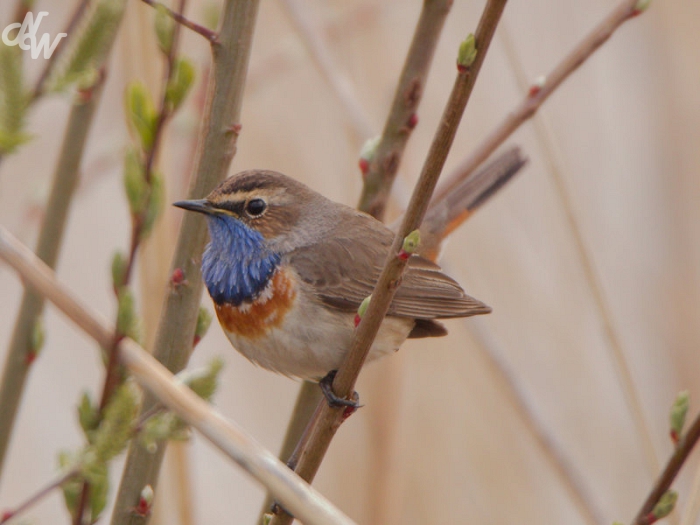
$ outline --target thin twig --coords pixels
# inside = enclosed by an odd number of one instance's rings
[[[28,498],[15,508],[9,511],[4,511],[0,517],[0,525],[4,524],[8,521],[15,518],[20,514],[24,512],[36,504],[56,489],[61,487],[62,485],[79,475],[80,471],[77,469],[73,469],[52,482]]]
[[[452,4],[452,0],[425,1],[397,87],[389,114],[380,140],[369,164],[358,208],[372,215],[379,220],[383,220],[386,204],[399,167],[404,150],[412,131],[417,123],[417,112],[425,87],[433,56],[446,18]]]
[[[608,347],[627,404],[636,428],[636,435],[640,438],[648,469],[652,475],[656,475],[660,468],[659,460],[654,447],[651,430],[644,414],[643,406],[624,352],[621,338],[615,326],[611,309],[605,297],[603,285],[596,271],[592,252],[587,245],[578,219],[575,213],[575,207],[563,175],[563,170],[554,150],[554,138],[542,115],[533,114],[533,123],[548,164],[547,172],[551,175],[558,197],[564,208],[567,224],[578,253],[578,259],[582,266],[584,273],[603,324],[608,341]],[[504,41],[506,50],[520,85],[526,90],[527,82],[515,56],[515,49],[504,31]]]
[[[669,459],[665,467],[659,476],[647,498],[633,521],[633,525],[647,525],[650,523],[649,516],[663,494],[667,492],[683,465],[690,455],[694,447],[700,438],[700,415],[698,415],[685,434],[678,443],[672,455]]]
[[[360,370],[392,300],[407,261],[403,258],[397,257],[406,236],[420,225],[457,130],[459,123],[507,0],[489,0],[486,5],[475,35],[477,54],[473,63],[465,68],[460,68],[440,123],[406,213],[389,253],[368,308],[360,323],[348,353],[333,382],[333,390],[340,397],[349,398]],[[337,429],[341,424],[344,412],[343,408],[332,408],[322,400],[319,416],[310,430],[308,444],[301,452],[296,470],[303,479],[312,481]],[[294,519],[283,511],[272,519],[272,524],[290,523]]]
[[[241,127],[239,122],[245,81],[259,0],[226,0],[222,16],[222,30],[218,40],[212,44],[213,62],[210,91],[212,97],[209,101],[204,128],[204,137],[200,147],[196,171],[189,190],[189,198],[199,198],[210,192],[225,176],[235,153],[237,140]],[[206,238],[206,224],[202,218],[189,213],[183,219],[171,270],[184,276],[184,282],[171,282],[168,288],[154,345],[154,356],[172,372],[179,372],[186,364],[190,355],[203,284],[200,271],[200,261]],[[130,510],[138,501],[141,490],[147,483],[155,489],[165,446],[161,443],[154,454],[135,443],[131,444],[111,523],[117,525],[144,523],[144,519],[133,515]],[[142,410],[147,411],[157,401],[151,396],[146,396]]]
[[[43,93],[46,81],[63,50],[68,49],[67,41],[63,40],[56,50],[46,62],[34,86],[30,99],[30,104],[36,101]],[[91,0],[80,0],[67,25],[62,32],[67,34],[69,39],[72,34],[74,30],[82,18]]]
[[[228,421],[213,408],[180,382],[163,366],[131,339],[123,338],[119,345],[121,360],[141,385],[147,389],[164,405],[176,413],[186,422],[198,430],[210,441],[274,494],[276,498],[310,525],[351,525],[355,523],[337,509],[325,498],[297,476],[272,454],[236,425]],[[0,227],[0,257],[20,275],[25,283],[51,302],[102,346],[110,344],[114,337],[114,331],[102,317],[94,313],[74,298],[70,292],[56,280],[54,272],[43,263],[4,228]]]
[[[103,78],[90,91],[86,91],[79,95],[71,109],[59,158],[53,176],[51,191],[39,230],[36,253],[50,267],[55,267],[62,241],[70,205],[78,182],[80,165],[88,135],[99,100]],[[0,472],[1,472],[19,404],[21,400],[27,375],[35,356],[35,349],[32,349],[32,333],[43,310],[44,300],[30,290],[24,290],[0,382]]]
[[[452,2],[447,0],[424,2],[397,86],[389,115],[366,178],[359,209],[374,215],[381,220],[391,186],[394,182],[402,154],[415,123],[415,115],[422,97],[433,55]],[[373,129],[365,110],[360,104],[349,81],[336,65],[330,54],[319,29],[310,21],[310,17],[299,0],[285,0],[284,4],[317,66],[340,102],[357,135],[367,138],[373,135]],[[280,457],[287,460],[298,446],[299,440],[321,398],[321,392],[316,384],[304,381],[301,386],[282,446]],[[269,496],[263,504],[263,514],[270,508],[271,501]]]
[[[145,154],[145,160],[144,179],[147,184],[152,184],[154,163],[160,147],[164,129],[172,114],[168,105],[167,90],[173,76],[180,32],[180,24],[174,24],[171,41],[166,60],[166,64],[158,112],[153,131],[153,139]],[[111,400],[114,393],[122,381],[122,372],[118,354],[118,345],[124,335],[117,332],[108,350],[108,357],[104,383],[98,410],[98,419],[101,419],[103,413]],[[141,213],[132,217],[132,222],[130,246],[125,268],[120,283],[114,283],[114,291],[119,300],[119,290],[130,284],[135,265],[137,252],[144,238],[143,231],[146,216],[150,203],[147,203]],[[83,484],[74,519],[75,525],[80,525],[84,520],[84,515],[89,503],[90,498],[89,484],[86,479]],[[186,0],[179,0],[178,13],[184,12]],[[116,312],[115,327],[120,314]]]
[[[177,12],[172,10],[163,4],[154,0],[141,0],[145,3],[156,8],[161,9],[177,22],[183,26],[199,34],[208,40],[211,44],[218,42],[219,35],[214,31],[192,21],[182,15],[181,12]]]

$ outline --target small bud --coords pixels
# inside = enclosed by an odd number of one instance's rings
[[[369,169],[369,166],[374,157],[376,153],[377,148],[380,142],[381,138],[380,136],[376,136],[376,137],[366,140],[361,149],[360,156],[359,166],[361,170],[363,175],[366,175]]]
[[[273,518],[273,514],[269,513],[264,513],[261,520],[262,525],[269,525]]]
[[[163,178],[160,174],[155,172],[151,174],[150,186],[150,190],[144,217],[140,233],[143,239],[151,232],[156,221],[163,210],[165,198],[165,190]]]
[[[119,335],[129,337],[138,342],[140,335],[140,328],[138,319],[135,312],[135,301],[130,288],[124,285],[118,292],[118,304],[117,325],[116,330]]]
[[[683,391],[678,394],[670,411],[670,429],[671,437],[675,444],[678,444],[681,437],[687,414],[689,407],[689,391]]]
[[[140,494],[140,499],[144,501],[146,504],[150,506],[152,504],[154,496],[154,491],[151,485],[146,485],[142,490]]]
[[[366,312],[371,301],[372,295],[368,295],[362,302],[357,311],[354,321],[355,327],[358,326],[362,318]]]
[[[678,497],[678,493],[672,490],[669,490],[663,494],[654,508],[651,513],[655,521],[663,518],[669,515],[674,510]]]
[[[418,123],[418,118],[416,113],[412,113],[408,120],[407,125],[408,129],[414,129]]]
[[[144,169],[139,155],[135,150],[130,148],[126,153],[124,163],[124,174],[123,179],[125,191],[132,216],[138,216],[143,212],[146,204],[146,198],[148,187],[145,178]]]
[[[192,63],[187,58],[177,58],[174,63],[172,73],[166,89],[166,103],[169,111],[173,112],[177,110],[189,92],[195,79],[195,69]]]
[[[120,252],[115,252],[112,259],[111,269],[112,279],[112,284],[115,291],[122,287],[125,283],[124,282],[126,274],[127,268],[127,262],[125,256]]]
[[[633,15],[631,16],[636,16],[647,10],[651,3],[651,0],[638,0],[633,11]]]
[[[155,13],[154,26],[155,31],[159,48],[166,56],[169,55],[172,46],[175,23],[168,13],[164,5],[156,5]]]
[[[194,338],[193,346],[196,346],[206,334],[211,324],[212,320],[212,316],[206,308],[200,307],[198,314],[197,321]]]
[[[26,362],[28,365],[33,363],[43,347],[45,340],[45,331],[42,317],[37,317],[33,325],[30,340],[29,350],[26,357]]]
[[[187,281],[186,280],[184,272],[181,268],[176,268],[173,272],[171,276],[171,282],[174,286],[178,286],[183,284]]]
[[[460,45],[457,60],[457,67],[460,72],[466,72],[467,68],[472,65],[477,55],[477,52],[474,34],[470,34]]]
[[[223,359],[216,358],[211,361],[207,367],[193,370],[187,370],[179,373],[176,377],[200,397],[208,401],[215,392],[218,386],[218,381],[219,375],[224,366]]]
[[[90,441],[90,434],[97,428],[100,419],[99,414],[99,409],[93,403],[88,393],[84,391],[78,409],[79,423],[84,433]]]
[[[155,126],[157,118],[157,114],[149,92],[144,84],[140,82],[134,82],[127,86],[126,95],[126,111],[129,122],[139,137],[142,148],[147,151],[152,147],[155,134]]]
[[[539,94],[541,90],[545,85],[547,80],[546,76],[542,75],[537,78],[531,86],[528,93],[528,97],[533,97]]]
[[[420,243],[420,230],[414,230],[405,237],[403,244],[398,256],[402,260],[407,260],[417,249]]]

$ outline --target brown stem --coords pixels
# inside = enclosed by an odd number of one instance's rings
[[[221,35],[212,45],[213,65],[207,115],[196,170],[189,192],[190,198],[200,198],[212,190],[225,176],[235,153],[240,124],[242,98],[259,1],[255,0],[227,0],[224,4]],[[188,213],[183,220],[171,268],[183,272],[187,283],[168,287],[154,346],[154,356],[170,370],[176,372],[185,367],[191,353],[198,308],[201,299],[202,283],[199,266],[206,236],[204,219]],[[146,519],[132,514],[129,509],[135,505],[143,487],[149,483],[155,489],[165,446],[161,444],[154,455],[133,441],[130,448],[111,523],[115,525],[145,523]],[[142,411],[148,411],[156,401],[152,396],[145,396]]]
[[[390,192],[395,179],[406,144],[416,123],[418,105],[420,103],[436,47],[446,18],[452,4],[452,0],[425,0],[423,7],[396,90],[389,115],[386,121],[379,144],[369,165],[358,207],[362,211],[369,213],[379,220],[383,219]]]
[[[157,7],[164,10],[171,18],[183,26],[199,34],[212,43],[216,43],[219,37],[218,33],[214,32],[207,28],[188,19],[182,15],[182,11],[176,12],[172,10],[163,4],[154,0],[141,0],[145,3],[153,7]]]
[[[507,0],[489,0],[485,7],[475,35],[477,53],[476,58],[470,66],[459,70],[448,102],[402,223],[392,245],[380,277],[372,295],[372,300],[360,323],[350,349],[333,382],[333,388],[338,397],[349,398],[361,368],[392,300],[407,261],[403,258],[397,257],[406,236],[420,225],[440,174],[475,82]],[[301,451],[296,471],[305,480],[312,481],[336,431],[342,422],[344,413],[343,408],[332,408],[322,400],[319,416],[310,430],[307,446]],[[284,512],[280,512],[272,520],[273,525],[292,522],[293,518]]]
[[[637,14],[636,8],[637,0],[624,0],[614,8],[608,16],[589,34],[545,77],[545,81],[540,85],[534,86],[521,102],[455,170],[455,174],[445,179],[444,184],[436,191],[435,199],[443,198],[456,181],[457,174],[461,172],[472,172],[494,152],[521,125],[534,115],[540,107],[558,87],[592,55],[598,48],[608,40],[619,26]]]
[[[233,422],[228,421],[209,404],[179,382],[164,366],[131,339],[125,338],[120,342],[120,354],[122,362],[130,371],[138,383],[152,393],[153,397],[180,416],[184,421],[198,430],[212,443],[250,475],[271,491],[286,506],[291,509],[309,525],[356,525],[326,499],[292,472],[273,455]],[[34,288],[101,345],[106,346],[114,339],[113,330],[104,319],[76,299],[67,288],[58,282],[53,271],[42,262],[4,228],[0,227],[0,258],[18,273],[26,285]]]
[[[392,185],[406,144],[413,128],[408,125],[415,114],[420,103],[435,49],[451,6],[452,0],[424,0],[422,8],[397,86],[389,114],[372,162],[370,163],[358,209],[369,213],[381,220]],[[356,111],[357,98],[346,96],[342,81],[332,61],[324,58],[327,54],[319,36],[309,28],[298,2],[286,1],[286,6],[303,36],[312,56],[345,108],[354,125],[356,132],[367,134],[368,123],[366,118],[361,118],[365,110]],[[286,461],[298,446],[301,436],[321,398],[320,390],[315,383],[304,382],[298,393],[294,410],[290,419],[280,455]],[[267,512],[272,502],[269,496],[263,504],[263,513]]]
[[[44,85],[55,64],[63,49],[67,49],[66,45],[66,41],[63,41],[47,61],[36,82],[30,98],[30,104],[37,99],[43,94]],[[67,25],[62,32],[70,36],[85,12],[91,0],[80,0]]]
[[[51,267],[55,267],[62,241],[69,210],[78,181],[83,153],[96,108],[100,98],[102,82],[93,86],[89,94],[85,93],[74,102],[68,120],[59,158],[53,176],[51,191],[39,231],[36,249],[36,254]],[[6,356],[0,386],[0,472],[1,472],[19,404],[22,398],[25,383],[30,367],[31,339],[33,330],[43,310],[44,300],[31,289],[25,289],[13,330],[12,338]]]
[[[700,416],[699,414],[677,445],[672,455],[669,459],[665,467],[659,476],[647,498],[633,521],[633,525],[649,525],[647,518],[654,508],[663,494],[667,492],[684,464],[690,455],[694,447],[700,438]]]
[[[61,487],[65,483],[80,474],[78,469],[73,469],[37,492],[12,510],[3,512],[0,518],[0,525],[2,525],[8,521],[15,518],[20,514],[27,510],[40,501],[54,490]]]

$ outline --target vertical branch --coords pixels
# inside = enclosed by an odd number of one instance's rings
[[[40,229],[36,252],[37,256],[51,268],[55,267],[63,237],[68,212],[77,183],[82,156],[101,90],[101,82],[88,92],[83,92],[73,104],[66,129],[59,159],[54,173],[51,191]],[[44,300],[31,289],[25,288],[7,356],[0,385],[0,474],[6,453],[18,406],[21,400],[28,372],[35,355],[31,340],[37,322],[43,310]]]
[[[360,323],[348,353],[333,382],[333,389],[339,397],[348,398],[353,390],[356,379],[392,300],[408,260],[397,256],[406,236],[420,225],[453,141],[462,116],[501,15],[508,0],[488,0],[477,29],[474,41],[476,55],[465,62],[458,61],[458,74],[422,171],[413,193],[409,206],[390,250],[366,312]],[[307,443],[300,453],[296,471],[305,480],[312,481],[344,416],[344,408],[331,408],[325,401],[321,401],[320,411],[311,426]],[[282,511],[271,520],[273,525],[289,524],[294,518]]]
[[[222,28],[218,41],[212,43],[213,59],[212,83],[203,140],[200,148],[197,168],[189,192],[189,197],[198,198],[208,193],[225,177],[236,150],[236,143],[241,127],[239,122],[243,91],[259,2],[255,0],[227,0],[224,6]],[[169,287],[167,291],[163,311],[154,346],[154,356],[170,370],[176,372],[186,365],[191,351],[198,308],[201,299],[202,285],[200,263],[206,237],[205,221],[194,214],[187,214],[183,220],[171,269],[183,273],[185,281]],[[156,453],[150,453],[137,443],[132,443],[116,501],[112,524],[145,523],[147,519],[134,514],[129,510],[134,507],[144,486],[149,484],[155,488],[165,445],[161,443]],[[147,395],[142,410],[147,411],[155,404],[155,398]]]
[[[403,152],[413,129],[417,123],[417,109],[422,97],[433,56],[446,18],[452,5],[452,0],[424,0],[423,7],[397,87],[389,114],[379,143],[370,161],[358,207],[362,211],[369,213],[379,220],[383,219],[387,201],[398,170]]]
[[[436,47],[452,2],[451,0],[424,0],[422,8],[397,86],[389,114],[383,132],[366,176],[362,196],[358,208],[373,215],[381,221],[405,146],[416,123],[416,112],[421,100]],[[353,115],[358,102],[352,97],[344,96],[343,81],[337,78],[332,60],[324,59],[327,54],[319,37],[309,28],[298,3],[293,0],[286,0],[285,5],[303,36],[314,59],[345,108]],[[290,419],[280,455],[285,460],[290,457],[322,396],[317,384],[304,381],[299,391],[294,410]],[[356,131],[368,129],[367,119],[360,118],[362,111],[353,120]],[[271,502],[269,496],[263,505],[263,513],[268,510]]]

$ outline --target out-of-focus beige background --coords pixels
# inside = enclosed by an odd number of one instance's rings
[[[360,524],[490,523],[606,523],[631,520],[672,448],[668,435],[668,410],[678,390],[691,390],[693,414],[700,407],[700,41],[700,2],[654,2],[647,13],[627,24],[550,99],[537,122],[526,124],[509,142],[521,145],[531,161],[522,174],[453,236],[442,263],[467,291],[494,307],[490,317],[448,322],[449,338],[407,342],[399,353],[364,371],[358,388],[365,406],[341,427],[315,485]],[[354,206],[362,183],[356,163],[363,137],[311,60],[281,1],[265,0],[259,14],[234,171],[255,167],[277,169],[301,180],[331,198]],[[152,11],[132,0],[109,69],[109,79],[83,164],[82,181],[71,214],[58,268],[58,277],[98,311],[112,317],[115,308],[108,271],[112,253],[128,243],[129,219],[121,187],[121,155],[129,139],[123,118],[122,95],[126,82],[140,77],[158,94],[162,63],[152,39]],[[47,346],[32,370],[0,486],[0,509],[14,505],[56,476],[56,452],[81,446],[75,406],[82,390],[99,391],[103,375],[96,345],[50,306],[47,312]],[[521,99],[526,81],[545,73],[614,6],[614,1],[512,0],[506,10],[446,167],[454,167]],[[374,133],[380,133],[421,5],[421,1],[311,0],[303,2],[325,39],[338,70],[346,77]],[[155,524],[254,523],[264,491],[196,434],[189,445],[172,450],[157,493]],[[227,364],[215,405],[273,451],[279,448],[298,387],[295,381],[258,369],[234,352],[216,325],[193,355],[193,365],[224,355]],[[30,128],[35,140],[4,161],[0,173],[0,223],[32,247],[69,107],[68,97],[45,98],[31,111]],[[414,133],[401,166],[397,202],[404,202],[426,152],[454,78],[454,60],[459,41],[475,27],[484,1],[456,1],[442,35]],[[150,330],[155,322],[181,211],[170,208],[140,259],[140,303]],[[169,128],[160,164],[168,180],[169,201],[184,198],[203,92],[201,86]],[[21,284],[10,270],[0,266],[0,356],[4,359],[21,293]],[[684,469],[676,485],[681,495],[674,523],[698,524],[700,470],[696,456]],[[604,322],[609,322],[618,338],[647,430],[636,425]],[[75,1],[39,0],[35,9],[50,11],[41,31],[60,32]],[[30,523],[68,523],[57,493],[27,513]],[[199,36],[185,33],[182,51],[205,69],[208,49]],[[589,260],[609,314],[607,319],[596,301],[584,260]],[[202,21],[209,3],[190,0],[187,16]],[[0,27],[8,24],[14,1],[0,3]],[[42,65],[27,58],[28,74],[35,75]],[[562,178],[569,206],[555,183],[555,172]],[[572,214],[582,242],[578,243],[568,215]]]

